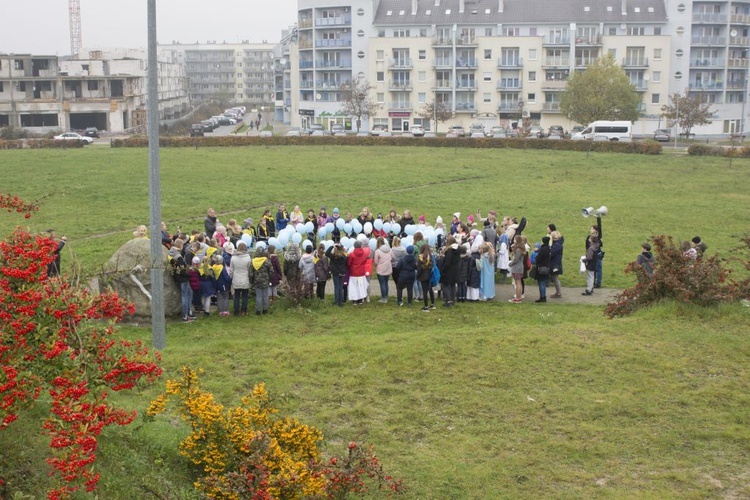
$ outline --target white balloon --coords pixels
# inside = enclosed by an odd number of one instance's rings
[[[372,233],[373,227],[372,223],[368,221],[364,225],[364,232],[366,235],[370,235]]]
[[[313,245],[311,241],[306,239],[301,243],[301,248],[303,249],[307,249],[308,247],[313,248]]]
[[[313,232],[314,230],[314,224],[310,221],[309,221],[304,224],[306,232],[309,233]]]
[[[371,250],[375,251],[377,243],[377,241],[375,238],[371,238],[369,241],[369,246]]]
[[[302,241],[302,237],[301,234],[297,233],[296,233],[292,235],[292,242],[298,244]]]
[[[346,224],[344,220],[342,218],[338,218],[336,221],[335,226],[340,230],[344,229],[345,224]]]
[[[298,224],[295,229],[296,229],[296,232],[300,234],[304,234],[308,232],[304,224]]]
[[[376,219],[373,224],[374,228],[379,231],[382,229],[383,229],[383,223],[382,219]]]
[[[382,224],[382,230],[386,233],[390,233],[391,231],[392,226],[390,222],[386,222]]]
[[[331,240],[327,240],[323,242],[325,250],[327,251],[329,249],[334,245],[334,242]]]
[[[329,222],[325,224],[325,228],[327,232],[328,233],[334,232],[333,231],[335,227],[333,223],[331,222]]]

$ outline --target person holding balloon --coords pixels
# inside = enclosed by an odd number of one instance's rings
[[[312,229],[307,231],[307,238],[315,245],[316,239],[316,235],[318,231],[319,226],[317,217],[313,209],[309,209],[308,212],[307,217],[305,221],[305,225],[306,229]]]
[[[269,238],[269,244],[267,250],[268,258],[271,264],[273,271],[270,284],[269,295],[269,301],[272,305],[278,298],[278,286],[281,281],[283,275],[281,266],[276,250],[280,245],[279,239],[273,238]]]

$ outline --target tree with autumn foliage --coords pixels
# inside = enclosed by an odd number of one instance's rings
[[[99,477],[93,466],[101,432],[107,425],[127,425],[134,420],[136,414],[116,407],[107,400],[109,392],[127,390],[146,383],[153,383],[161,374],[158,353],[152,353],[138,341],[131,342],[119,337],[115,326],[132,307],[113,292],[94,294],[70,284],[62,277],[47,277],[47,267],[54,259],[55,241],[45,235],[34,235],[20,227],[0,242],[0,432],[6,431],[42,393],[48,393],[51,399],[49,415],[41,425],[41,431],[49,435],[51,448],[48,461],[57,480],[56,487],[47,493],[50,499],[65,498],[82,487],[89,492],[96,488]],[[39,208],[36,204],[26,202],[15,196],[0,194],[0,208],[29,217]],[[13,493],[0,490],[0,496]],[[0,474],[0,487],[4,483]]]
[[[662,106],[662,113],[667,121],[668,127],[673,127],[676,123],[681,130],[680,134],[688,138],[694,126],[707,125],[712,123],[711,118],[714,112],[709,103],[703,102],[700,94],[690,94],[687,88],[683,94],[675,93],[670,96],[670,103]]]

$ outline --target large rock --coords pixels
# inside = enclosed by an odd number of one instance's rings
[[[150,240],[145,238],[136,238],[127,242],[119,248],[104,266],[104,274],[100,281],[100,286],[108,286],[113,288],[119,295],[135,304],[135,314],[125,320],[138,321],[149,321],[151,317],[151,275],[149,266],[150,260]],[[181,293],[172,276],[166,248],[162,246],[162,258],[159,267],[164,270],[164,297],[165,315],[168,317],[181,315]]]

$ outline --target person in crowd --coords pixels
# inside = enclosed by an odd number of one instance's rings
[[[227,233],[229,241],[236,247],[237,242],[240,240],[243,233],[242,227],[238,224],[236,219],[229,219],[227,226]]]
[[[421,231],[417,231],[413,236],[413,242],[415,257],[418,257],[420,253],[421,247],[427,244]],[[423,292],[421,283],[419,280],[415,280],[413,285],[413,289],[414,297],[417,301],[423,300]]]
[[[373,262],[375,270],[378,280],[381,294],[380,303],[387,303],[389,292],[388,280],[393,273],[392,254],[391,249],[386,240],[382,236],[377,239]]]
[[[460,263],[459,245],[453,236],[448,236],[446,240],[446,245],[443,254],[443,265],[441,271],[441,280],[444,302],[446,307],[454,307],[456,299],[456,284],[457,286]]]
[[[217,224],[214,234],[214,236],[212,239],[216,240],[217,246],[222,247],[229,240],[226,227],[221,224]]]
[[[286,228],[290,221],[290,217],[283,203],[279,205],[275,220],[275,226],[276,232],[279,232]]]
[[[480,252],[481,255],[479,269],[480,267],[480,300],[485,301],[494,299],[495,295],[495,283],[494,279],[495,259],[495,249],[488,241],[482,244]]]
[[[411,306],[413,298],[413,285],[416,278],[416,259],[414,255],[414,247],[410,245],[406,247],[406,254],[399,261],[396,267],[399,273],[399,279],[397,289],[397,301],[399,306],[403,306],[403,290],[407,289],[407,301],[409,306]]]
[[[408,225],[414,225],[414,220],[409,210],[404,210],[403,214],[399,221],[399,223],[401,230],[400,235],[402,238],[406,236],[405,227]]]
[[[417,273],[416,280],[420,282],[423,293],[423,301],[424,305],[421,311],[428,312],[432,309],[435,309],[435,296],[433,288],[430,283],[433,266],[435,265],[433,256],[429,244],[425,244],[420,248],[417,260]],[[430,304],[428,307],[428,294],[430,300]]]
[[[589,234],[586,239],[586,245],[585,247],[587,251],[591,244],[591,240],[593,236],[596,236],[598,245],[594,282],[594,288],[601,288],[603,267],[602,262],[604,255],[602,239],[603,235],[602,230],[601,216],[597,216],[597,224],[590,227]]]
[[[374,222],[374,218],[368,207],[363,207],[362,211],[360,213],[357,217],[357,219],[363,226],[367,222],[373,223]]]
[[[284,254],[283,267],[283,273],[287,283],[287,288],[299,286],[301,279],[301,274],[299,266],[299,262],[302,256],[299,246],[295,243],[290,243],[287,248]]]
[[[393,272],[393,279],[394,283],[398,288],[398,280],[399,272],[396,268],[401,258],[406,254],[406,250],[401,244],[401,238],[398,236],[394,236],[391,249],[391,260]]]
[[[295,206],[292,212],[289,216],[289,222],[292,226],[296,228],[298,224],[303,224],[305,221],[305,217],[300,208],[299,205],[295,205]]]
[[[305,225],[308,221],[313,225],[313,230],[307,233],[307,239],[314,244],[315,244],[319,227],[318,223],[318,219],[313,209],[309,209],[307,214],[307,218],[305,220]]]
[[[269,209],[265,209],[263,214],[261,218],[265,221],[266,230],[268,237],[272,237],[276,235],[278,231],[276,227],[276,222]]]
[[[247,246],[244,241],[240,241],[231,259],[232,279],[232,288],[234,292],[233,308],[234,316],[247,315],[250,284],[250,277],[251,257],[247,251]]]
[[[437,240],[435,248],[436,253],[440,254],[445,244],[446,233],[446,229],[443,220],[442,216],[437,216],[436,220],[435,229],[437,236]]]
[[[241,233],[240,237],[243,235],[247,235],[255,239],[256,232],[253,219],[251,217],[247,217],[243,222],[242,234]]]
[[[698,259],[698,252],[695,247],[691,245],[691,242],[687,241],[681,241],[681,250],[683,251],[683,255],[689,259],[693,261]]]
[[[233,254],[235,250],[235,246],[230,242],[232,241],[227,241],[222,248],[222,253],[223,263],[227,268],[231,275],[231,259]]]
[[[589,244],[585,255],[582,259],[586,268],[586,289],[581,295],[592,295],[595,285],[595,274],[597,267],[598,254],[600,249],[599,246],[599,237],[595,234],[590,234],[587,240]]]
[[[493,247],[493,251],[495,250],[497,243],[497,237],[498,239],[497,231],[489,218],[483,222],[483,228],[481,234],[484,242],[488,243]]]
[[[331,218],[331,222],[334,224],[334,228],[331,234],[332,238],[332,241],[336,242],[340,242],[341,238],[341,230],[337,227],[337,222],[340,218],[340,212],[338,208],[334,207]]]
[[[637,264],[642,267],[645,274],[648,278],[652,278],[654,273],[653,269],[655,261],[653,254],[651,252],[651,245],[646,241],[641,247],[641,253],[637,256],[636,261]]]
[[[539,303],[546,302],[546,291],[549,281],[551,261],[550,236],[544,236],[536,257],[537,280],[540,297],[534,302]]]
[[[162,245],[166,247],[169,251],[173,242],[172,234],[171,236],[167,229],[166,223],[163,220],[161,223],[161,239]]]
[[[698,258],[701,258],[707,248],[707,246],[702,240],[700,236],[695,236],[692,240],[692,247],[696,250]]]
[[[332,222],[332,218],[328,215],[327,211],[326,206],[321,206],[320,210],[317,217],[317,224],[318,228],[325,226],[328,222]]]
[[[450,228],[450,235],[455,235],[458,231],[458,230],[462,223],[461,220],[461,212],[457,212],[453,214],[453,215]]]
[[[217,302],[217,306],[220,316],[229,316],[229,298],[232,281],[232,279],[229,274],[227,266],[224,265],[224,260],[222,255],[216,252],[212,257],[212,266],[216,277],[215,282]]]
[[[381,237],[387,240],[389,235],[386,232],[381,225],[381,229],[377,229],[375,226],[375,223],[373,223],[373,230],[371,236],[371,237],[376,239],[377,241],[377,238]],[[376,219],[374,220],[380,220],[381,222],[383,221],[383,217],[382,213],[378,213]]]
[[[266,253],[265,249],[261,246],[256,249],[250,268],[249,278],[252,285],[255,290],[256,298],[256,315],[267,314],[269,306],[269,289],[273,270]]]
[[[472,237],[469,250],[468,251],[469,257],[467,279],[467,294],[466,299],[470,302],[476,302],[480,300],[481,290],[481,271],[480,264],[481,255],[480,251],[484,241],[481,235],[476,229],[472,231]]]
[[[563,274],[563,262],[564,238],[556,228],[550,233],[552,244],[550,250],[551,257],[550,260],[550,278],[554,285],[555,289],[555,293],[549,296],[553,298],[561,298],[561,285],[559,276]],[[554,227],[551,223],[549,227]]]
[[[257,241],[267,242],[271,235],[269,228],[269,223],[266,217],[262,217],[258,225],[256,233],[256,237]]]
[[[334,294],[334,305],[339,306],[343,306],[345,301],[344,294],[343,283],[347,270],[347,255],[345,250],[341,244],[337,242],[326,251],[326,255],[329,259],[329,263],[333,282]]]
[[[56,238],[56,233],[54,229],[47,229],[48,238],[49,238],[56,242],[56,246],[54,252],[54,258],[47,266],[47,276],[52,277],[60,275],[61,265],[61,253],[67,242],[67,236],[62,236],[59,241]]]
[[[211,256],[205,256],[201,261],[199,270],[200,276],[200,290],[204,316],[210,316],[210,311],[211,299],[216,293],[216,277],[211,262]]]
[[[202,305],[201,288],[200,271],[201,257],[195,256],[190,261],[191,265],[188,267],[187,272],[189,278],[189,282],[192,294],[193,318],[197,312],[203,309]]]
[[[325,246],[322,242],[318,247],[314,255],[314,266],[316,285],[316,297],[323,302],[325,299],[325,290],[327,281],[329,280],[331,275],[330,270],[329,260],[325,252]]]
[[[274,245],[268,245],[267,252],[268,258],[271,264],[273,271],[270,284],[269,295],[269,303],[272,304],[278,299],[278,288],[283,276],[282,268]]]
[[[368,261],[368,254],[362,247],[362,241],[356,240],[353,245],[353,249],[348,256],[347,264],[349,272],[349,278],[347,291],[349,298],[355,305],[359,305],[363,304],[364,300],[367,296],[367,277],[366,277]]]
[[[212,208],[208,208],[206,217],[204,221],[204,227],[205,233],[209,239],[213,237],[218,221],[215,210]]]
[[[476,227],[476,223],[473,214],[469,214],[467,217],[467,223],[466,221],[467,227],[469,227],[471,229]]]
[[[144,225],[139,225],[133,232],[133,237],[134,239],[143,238],[148,238],[148,228]]]
[[[168,255],[170,264],[172,268],[173,278],[176,284],[180,289],[182,314],[183,322],[190,322],[196,318],[191,313],[190,309],[192,301],[192,290],[190,286],[190,279],[187,272],[188,268],[183,257],[182,252],[184,244],[183,240],[177,239],[169,250]]]
[[[469,276],[469,265],[470,255],[466,244],[460,244],[458,248],[459,261],[458,268],[457,287],[456,302],[465,302],[467,297],[467,283]]]
[[[511,248],[512,258],[509,263],[509,270],[514,281],[514,295],[509,301],[512,303],[520,303],[523,299],[523,289],[524,263],[526,259],[527,253],[523,239],[521,235],[514,236],[513,244]]]
[[[303,283],[304,298],[313,298],[313,291],[316,280],[313,256],[313,246],[309,244],[305,246],[304,252],[298,263],[301,275],[302,285]]]

